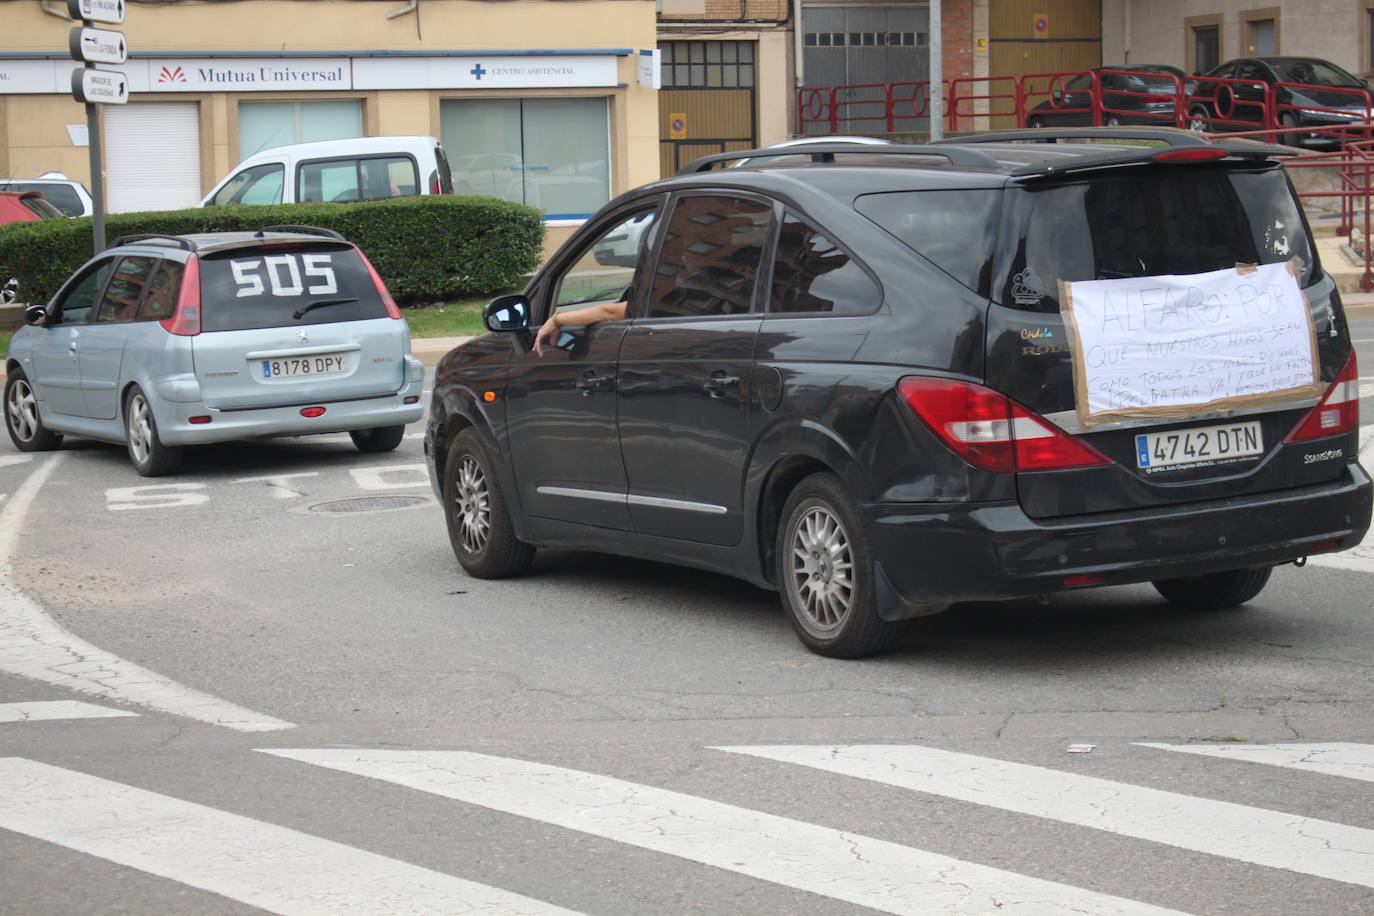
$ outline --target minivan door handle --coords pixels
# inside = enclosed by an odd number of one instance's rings
[[[707,378],[704,382],[704,386],[711,396],[718,398],[723,396],[728,389],[737,388],[741,380],[736,376],[730,376],[718,371]]]
[[[590,396],[594,391],[603,390],[611,390],[613,386],[613,376],[598,375],[588,372],[578,380],[577,385],[583,392],[583,396]]]

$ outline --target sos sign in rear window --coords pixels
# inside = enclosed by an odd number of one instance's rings
[[[386,309],[362,260],[353,247],[323,245],[259,246],[205,257],[201,262],[202,325],[205,332],[331,323],[387,317]]]

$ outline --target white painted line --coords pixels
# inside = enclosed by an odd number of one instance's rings
[[[24,454],[0,455],[0,467],[6,467],[30,462],[33,459],[31,455]]]
[[[26,759],[0,757],[0,827],[277,913],[342,914],[439,914],[496,913],[541,916],[571,912],[543,902],[260,821]]]
[[[1374,782],[1374,745],[1349,743],[1333,743],[1258,745],[1231,743],[1219,745],[1177,745],[1137,742],[1138,746],[1232,760],[1276,766],[1365,781]]]
[[[77,701],[36,701],[0,704],[0,723],[13,722],[25,722],[114,717],[137,717],[138,713],[104,707]]]
[[[910,914],[985,914],[994,911],[1048,913],[1174,913],[1134,901],[963,861],[860,835],[599,775],[520,760],[454,751],[435,752],[378,750],[302,749],[264,752],[396,784],[723,869],[773,883],[891,913]]]
[[[22,593],[15,582],[10,561],[23,519],[40,488],[66,454],[58,451],[35,469],[0,512],[0,671],[33,679],[242,731],[263,731],[293,728],[292,723],[260,714],[180,684],[87,643],[52,620],[40,606]]]
[[[1226,858],[1374,888],[1374,831],[1316,819],[1131,785],[1124,783],[966,754],[916,746],[765,746],[718,748],[727,751],[796,764],[907,789],[1095,829]]]

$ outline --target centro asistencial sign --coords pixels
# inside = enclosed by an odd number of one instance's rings
[[[122,71],[99,69],[94,64],[123,64],[127,58],[127,46],[122,32],[91,27],[97,24],[120,25],[125,19],[125,0],[66,0],[70,18],[83,22],[69,32],[69,56],[83,64],[72,72],[71,90],[73,98],[86,105],[93,205],[93,241],[96,254],[105,248],[103,186],[99,104],[126,104],[129,94],[127,77]]]

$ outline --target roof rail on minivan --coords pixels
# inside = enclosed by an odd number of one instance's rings
[[[928,144],[904,145],[857,145],[852,143],[819,141],[813,144],[801,144],[789,147],[765,148],[708,155],[689,162],[678,170],[677,175],[708,171],[718,163],[742,159],[810,156],[812,163],[834,162],[836,154],[853,154],[887,156],[936,156],[944,159],[957,168],[994,169],[998,167],[997,161],[983,151]]]
[[[1077,140],[1153,140],[1179,146],[1204,147],[1216,145],[1214,141],[1201,134],[1176,128],[1140,126],[1136,127],[1091,127],[1027,128],[998,131],[946,138],[934,141],[934,145],[991,143],[1027,140],[1052,142],[1060,139]]]
[[[257,232],[260,234],[267,231],[290,232],[319,235],[342,241],[346,241],[345,237],[338,232],[327,228],[292,224],[282,224],[278,225],[264,226]]]
[[[108,247],[113,247],[145,241],[174,245],[185,250],[192,251],[198,250],[196,244],[191,240],[180,236],[157,233],[150,233],[146,234],[135,234],[118,237]]]

